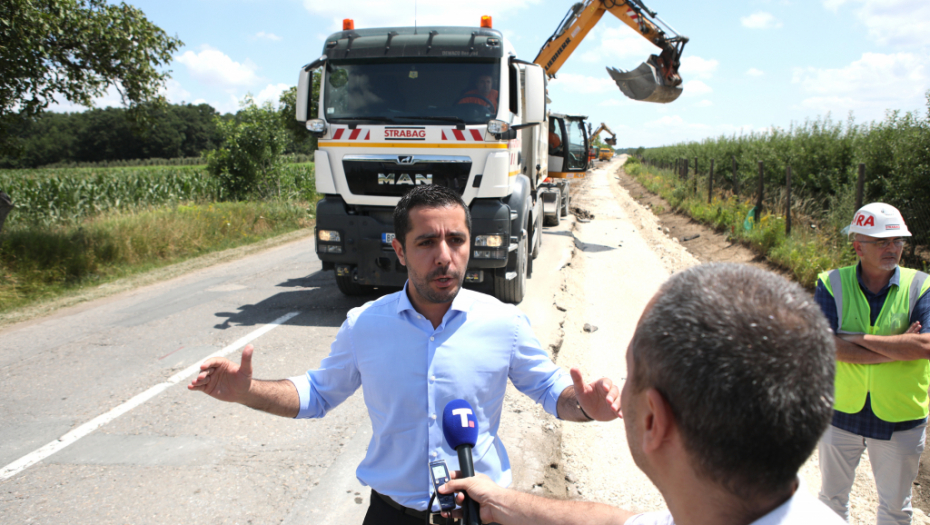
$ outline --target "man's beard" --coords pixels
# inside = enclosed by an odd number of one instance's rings
[[[456,296],[461,289],[465,274],[451,271],[447,266],[446,268],[438,267],[428,273],[425,279],[421,280],[417,275],[410,275],[410,280],[419,295],[431,303],[440,304],[451,302]],[[434,291],[428,284],[441,275],[446,275],[457,283],[456,287],[443,291]]]

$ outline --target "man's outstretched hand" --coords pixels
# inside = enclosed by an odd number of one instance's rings
[[[225,358],[212,358],[204,362],[201,366],[201,371],[188,386],[188,390],[199,390],[219,400],[230,402],[243,402],[250,389],[252,381],[252,371],[251,360],[254,348],[249,344],[242,350],[241,364],[237,365]]]
[[[608,378],[602,378],[588,384],[584,383],[581,370],[573,367],[570,371],[574,386],[575,395],[580,405],[588,416],[599,421],[610,421],[622,416],[620,393],[619,388]]]

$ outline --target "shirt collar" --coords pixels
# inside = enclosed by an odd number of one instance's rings
[[[893,274],[886,285],[875,295],[879,295],[889,290],[891,285],[900,286],[900,266],[896,266]],[[856,265],[856,274],[858,282],[863,290],[867,290],[867,289],[862,280],[861,262]]]
[[[454,298],[450,307],[450,311],[457,311],[466,312],[470,311],[476,299],[475,292],[461,288],[455,298]],[[408,296],[407,289],[410,284],[409,279],[405,284],[397,303],[396,312],[399,313],[408,310],[413,313],[417,313]]]

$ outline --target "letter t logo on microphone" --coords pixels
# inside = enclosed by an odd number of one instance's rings
[[[471,409],[467,408],[460,408],[452,410],[452,414],[455,415],[460,416],[461,422],[462,427],[474,427],[474,422],[468,421],[468,416],[473,414]]]

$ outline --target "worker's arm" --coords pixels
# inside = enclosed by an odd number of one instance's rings
[[[625,510],[599,503],[548,499],[500,487],[483,474],[472,477],[458,479],[461,472],[453,472],[451,481],[439,488],[439,492],[443,494],[457,492],[457,502],[462,503],[464,490],[480,507],[480,518],[483,523],[495,522],[504,525],[619,525],[624,523],[635,514]],[[462,509],[458,509],[451,514],[461,518]]]
[[[300,406],[299,395],[294,384],[290,380],[266,381],[252,379],[251,361],[253,350],[252,345],[247,345],[242,353],[240,366],[224,358],[212,358],[201,364],[201,372],[192,381],[188,387],[191,390],[198,390],[222,401],[239,403],[254,409],[285,417],[297,417]]]
[[[847,341],[844,337],[835,336],[836,357],[837,361],[854,364],[877,364],[891,362],[895,360],[853,342]]]
[[[873,353],[887,357],[891,361],[908,361],[922,359],[930,359],[930,333],[920,333],[922,327],[920,322],[914,322],[905,333],[898,335],[889,335],[883,336],[866,334],[846,335],[840,336],[843,341],[859,346]],[[837,352],[839,357],[839,347]]]

